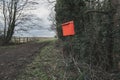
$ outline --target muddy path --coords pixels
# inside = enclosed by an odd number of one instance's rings
[[[16,80],[17,75],[19,75],[19,73],[23,70],[25,66],[31,62],[36,54],[37,54],[38,52],[39,54],[41,49],[49,44],[49,42],[46,42],[42,43],[29,43],[25,44],[17,45],[13,47],[4,48],[0,48],[0,80]]]

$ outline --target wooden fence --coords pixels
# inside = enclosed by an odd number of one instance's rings
[[[18,43],[25,43],[35,41],[39,40],[39,38],[31,37],[13,37],[11,41],[11,42]]]

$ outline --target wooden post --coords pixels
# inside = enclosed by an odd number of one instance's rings
[[[27,38],[27,43],[28,41],[28,36]]]
[[[19,36],[19,38],[19,44],[21,41]]]

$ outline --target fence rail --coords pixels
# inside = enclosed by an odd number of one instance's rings
[[[25,43],[35,41],[39,40],[39,38],[31,37],[13,37],[11,41],[11,42],[18,43]]]

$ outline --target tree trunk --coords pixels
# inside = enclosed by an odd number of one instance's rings
[[[109,23],[110,21],[109,27],[107,33],[107,43],[106,41],[107,45],[108,59],[109,64],[108,65],[108,69],[109,71],[113,69],[114,61],[114,55],[113,51],[114,47],[114,42],[115,40],[113,31],[119,28],[117,28],[119,25],[119,20],[120,16],[119,18],[120,14],[120,0],[110,0],[111,7],[111,11],[108,16],[109,18]]]
[[[14,33],[15,26],[16,20],[17,7],[17,3],[19,2],[15,1],[14,3],[12,2],[14,4],[10,5],[14,7],[11,7],[11,10],[13,10],[13,14],[11,16],[11,11],[9,14],[10,18],[10,22],[9,22],[7,34],[4,41],[4,44],[8,44],[10,41]],[[12,16],[13,16],[13,17],[12,18]]]
[[[116,31],[120,30],[120,0],[111,0],[112,4],[112,5],[114,8],[115,10],[116,8],[116,14],[115,12],[113,20],[114,24],[114,29],[115,33],[119,33]],[[120,68],[119,64],[119,61],[116,59],[119,58],[120,59],[119,55],[120,57],[119,52],[117,52],[113,54],[115,59],[115,68],[119,69],[120,72],[119,66]],[[120,44],[120,40],[119,36],[116,36],[114,40],[115,40],[115,44],[114,42],[115,45],[119,45],[117,48],[119,49]],[[116,56],[117,56],[117,57],[116,58]]]

